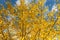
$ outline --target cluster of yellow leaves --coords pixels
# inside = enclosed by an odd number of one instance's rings
[[[29,4],[29,6],[27,6],[24,4],[24,0],[21,0],[21,5],[20,6],[13,7],[10,3],[7,3],[7,6],[9,8],[5,9],[4,8],[0,11],[0,14],[2,14],[4,11],[5,15],[4,15],[4,20],[1,15],[0,15],[0,26],[3,26],[0,28],[1,33],[4,39],[3,40],[15,40],[16,39],[16,40],[52,40],[57,34],[60,34],[60,26],[58,24],[60,24],[60,21],[59,21],[59,16],[57,15],[58,20],[54,21],[53,16],[54,16],[54,11],[53,12],[51,11],[47,15],[49,17],[47,22],[47,21],[44,19],[45,17],[44,17],[44,14],[48,10],[48,8],[45,8],[43,7],[46,0],[38,0],[38,3],[35,4],[32,4],[33,3]],[[5,16],[7,16],[7,15],[11,16],[11,19],[13,19],[11,21],[7,21]],[[54,25],[56,25],[58,30],[59,29],[59,31],[54,30],[54,28],[53,29]],[[60,6],[59,6],[60,4],[57,5],[58,6],[58,11],[60,9]],[[3,33],[3,30],[6,30],[7,29],[7,32],[5,32]],[[16,20],[16,18],[15,18],[16,16],[18,17],[18,20]],[[52,19],[49,18],[52,17]],[[58,12],[59,15],[59,12]],[[1,39],[1,36],[0,39]],[[5,21],[6,20],[6,21]],[[5,23],[6,22],[6,23]],[[2,30],[2,31],[1,30]]]

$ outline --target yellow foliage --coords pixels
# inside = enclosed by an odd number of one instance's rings
[[[3,7],[0,11],[0,26],[1,26],[0,30],[1,34],[3,34],[3,36],[4,40],[10,40],[8,39],[13,40],[15,40],[16,37],[16,40],[51,40],[53,39],[53,37],[59,34],[60,34],[60,31],[58,31],[54,30],[53,26],[54,28],[54,25],[56,25],[58,30],[60,30],[60,25],[59,27],[60,21],[60,17],[59,19],[60,15],[59,14],[60,12],[58,12],[56,18],[58,18],[58,20],[54,20],[53,16],[54,18],[54,13],[56,12],[52,11],[54,12],[51,11],[47,14],[48,18],[48,20],[45,20],[45,19],[44,15],[45,17],[44,13],[48,11],[48,7],[44,8],[44,4],[46,0],[38,0],[38,3],[30,3],[27,7],[25,4],[25,0],[21,0],[21,5],[14,7],[9,3],[7,1],[7,9],[6,9]],[[58,10],[60,9],[60,4],[57,4]],[[3,33],[3,30],[4,30],[7,29],[7,32],[5,33]],[[59,35],[58,40],[60,37]],[[1,14],[4,13],[4,15]],[[6,16],[11,16],[9,17]],[[10,18],[10,22],[9,20]],[[14,36],[15,36],[15,37],[14,38]],[[0,38],[1,38],[1,37],[0,36]],[[18,38],[19,38],[20,39],[18,39]]]

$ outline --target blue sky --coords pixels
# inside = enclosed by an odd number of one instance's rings
[[[49,8],[50,11],[55,3],[56,5],[56,1],[54,0],[46,0],[45,6],[48,6]]]
[[[48,6],[49,8],[49,10],[51,10],[53,5],[57,3],[56,2],[55,0],[46,0],[45,6]],[[1,4],[5,6],[6,6],[5,3],[5,2],[9,0],[0,0],[0,4]],[[14,3],[18,0],[10,0],[11,4],[14,5],[16,4]],[[59,0],[59,2],[60,2],[60,1]]]
[[[0,4],[3,4],[4,5],[6,1],[7,1],[9,0],[0,0]],[[16,4],[14,3],[18,0],[11,0],[8,2],[11,2],[12,4]]]

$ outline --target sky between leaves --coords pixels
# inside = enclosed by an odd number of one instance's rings
[[[56,0],[46,0],[45,5],[46,6],[50,7],[49,8],[49,10],[52,10],[53,6],[57,3]],[[19,0],[9,0],[11,1],[7,0],[0,0],[0,4],[4,5],[5,8],[6,6],[5,2],[8,1],[14,6],[17,2],[18,5],[19,3],[20,5]],[[31,2],[33,0],[27,0],[29,1],[25,1],[27,2]],[[59,4],[60,2],[60,1],[58,2]]]

